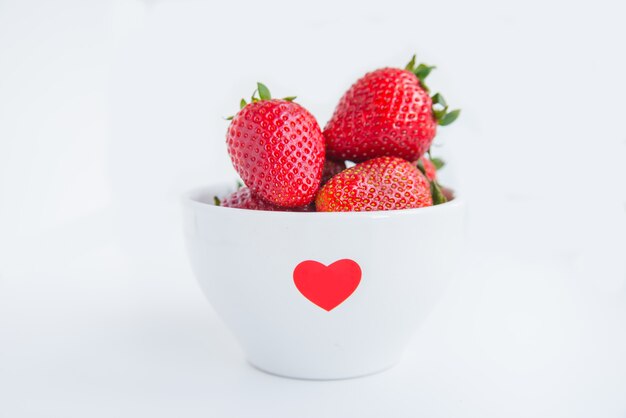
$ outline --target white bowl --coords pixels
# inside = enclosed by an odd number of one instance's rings
[[[434,207],[393,211],[338,213],[309,213],[254,211],[213,206],[213,196],[224,196],[233,190],[224,184],[193,191],[184,197],[185,232],[192,266],[206,297],[239,341],[252,365],[270,373],[290,377],[310,379],[335,379],[355,377],[382,371],[397,363],[415,330],[431,311],[453,273],[463,247],[464,237],[465,205],[460,198]]]

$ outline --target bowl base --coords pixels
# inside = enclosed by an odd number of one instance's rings
[[[317,375],[302,373],[279,372],[265,368],[256,364],[252,360],[247,359],[248,364],[255,369],[264,373],[279,377],[298,380],[319,381],[325,381],[342,380],[355,379],[369,376],[384,372],[392,368],[398,364],[399,360],[393,362],[382,367],[375,368],[371,370],[365,370],[354,373],[328,373]]]

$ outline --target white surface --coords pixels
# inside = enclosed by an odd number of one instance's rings
[[[626,414],[626,163],[626,135],[623,124],[626,60],[622,52],[624,4],[613,1],[580,2],[528,1],[513,5],[495,1],[414,3],[408,11],[393,2],[344,2],[222,4],[188,1],[0,1],[0,417],[167,416],[325,416],[622,417]],[[417,336],[403,365],[369,379],[327,383],[289,381],[262,374],[246,366],[238,348],[205,302],[191,274],[183,253],[178,194],[191,187],[233,177],[223,141],[226,123],[218,117],[229,114],[257,80],[266,82],[276,94],[295,94],[323,123],[350,82],[369,69],[405,62],[413,51],[437,67],[429,84],[464,112],[456,124],[441,131],[439,151],[449,163],[442,175],[455,179],[469,201],[471,250],[465,270]]]
[[[414,339],[404,360],[397,367],[378,375],[360,379],[331,382],[296,381],[267,375],[248,366],[235,342],[206,303],[188,270],[175,277],[150,268],[141,279],[127,270],[113,247],[91,251],[67,263],[61,271],[49,271],[44,281],[36,270],[4,284],[0,302],[0,369],[1,417],[108,417],[112,416],[193,417],[312,417],[377,416],[492,417],[622,417],[626,407],[624,310],[623,293],[601,290],[579,277],[569,260],[521,259],[499,254],[477,254]]]

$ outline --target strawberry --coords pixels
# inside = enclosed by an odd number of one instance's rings
[[[429,181],[433,181],[436,179],[436,175],[437,169],[434,163],[430,159],[422,157],[416,162],[416,166],[425,174]]]
[[[304,206],[312,202],[319,187],[325,158],[325,148],[323,135],[315,118],[304,108],[293,101],[293,97],[282,99],[272,99],[269,90],[263,84],[257,83],[259,98],[253,96],[251,104],[242,99],[240,111],[233,117],[227,132],[227,148],[233,164],[240,176],[253,193],[265,201],[274,205],[288,207]]]
[[[323,185],[334,176],[342,171],[346,169],[346,165],[344,161],[339,162],[327,159],[324,164],[322,176],[321,185]]]
[[[380,157],[356,165],[336,175],[327,182],[319,192],[316,199],[316,209],[321,212],[340,211],[367,211],[405,209],[431,206],[433,203],[429,181],[414,165],[407,161],[396,157]]]
[[[229,195],[220,202],[219,199],[215,198],[216,205],[226,207],[254,210],[271,211],[291,211],[306,212],[315,210],[310,206],[312,205],[294,208],[286,208],[270,204],[255,196],[249,188],[244,186]]]
[[[452,189],[442,186],[441,189],[442,195],[445,197],[446,201],[449,201],[454,199],[455,195],[454,191]]]
[[[429,158],[421,157],[415,164],[420,171],[426,176],[430,183],[431,189],[431,193],[433,200],[433,204],[436,205],[440,204],[452,199],[454,195],[451,189],[444,188],[439,183],[437,179],[437,171],[443,167],[445,163],[441,158],[434,158],[431,156],[429,150]]]
[[[439,170],[445,166],[445,162],[440,158],[436,157],[432,157],[428,152],[429,158],[423,157],[416,161],[415,163],[422,173],[426,175],[428,179],[432,181],[436,180],[437,175],[436,175]]]
[[[424,81],[434,67],[421,64],[415,67],[415,55],[405,69],[393,68],[385,68],[370,72],[353,84],[341,99],[332,117],[324,129],[328,158],[358,162],[381,156],[395,156],[411,161],[416,161],[428,150],[436,134],[437,125],[449,125],[459,116],[459,110],[447,112],[448,107],[441,95],[437,94],[431,98]]]

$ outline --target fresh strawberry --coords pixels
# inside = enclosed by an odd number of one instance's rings
[[[331,178],[342,171],[346,169],[346,165],[344,161],[339,162],[327,159],[324,164],[322,176],[321,185],[323,185],[328,182]]]
[[[316,199],[316,209],[321,212],[342,211],[367,211],[405,209],[431,206],[433,203],[429,181],[414,165],[407,161],[396,157],[380,157],[356,165],[334,176],[319,192]]]
[[[429,181],[434,181],[436,178],[437,169],[434,163],[428,158],[423,157],[418,160],[416,164],[419,169],[425,174]]]
[[[294,208],[289,208],[277,206],[266,202],[254,195],[250,189],[244,186],[229,195],[220,202],[219,199],[215,198],[215,204],[225,207],[254,210],[271,211],[292,211],[303,212],[314,211],[314,207],[310,205]]]
[[[428,89],[423,82],[434,67],[421,64],[415,67],[415,55],[405,69],[393,68],[383,68],[367,74],[356,82],[343,96],[324,130],[324,135],[327,142],[327,156],[332,159],[359,162],[381,156],[395,156],[411,161],[416,161],[428,150],[436,134],[437,125],[448,125],[458,117],[459,111],[455,110],[448,113],[445,101],[439,93],[430,98]]]
[[[432,158],[429,151],[429,158],[423,157],[418,160],[415,164],[420,171],[428,178],[431,188],[431,193],[433,200],[433,204],[436,205],[447,202],[453,198],[452,190],[442,187],[437,180],[437,171],[442,168],[445,164],[443,160],[439,158]]]
[[[445,187],[442,186],[441,189],[443,195],[446,199],[446,201],[449,201],[454,199],[455,195],[453,190],[449,188]]]
[[[268,202],[278,206],[291,207],[303,206],[312,202],[319,188],[325,156],[324,138],[316,120],[306,109],[291,100],[295,98],[272,99],[269,90],[263,84],[258,83],[259,98],[253,96],[252,102],[248,104],[242,98],[241,109],[233,118],[227,132],[227,141],[228,151],[235,168],[245,183],[255,195]]]

